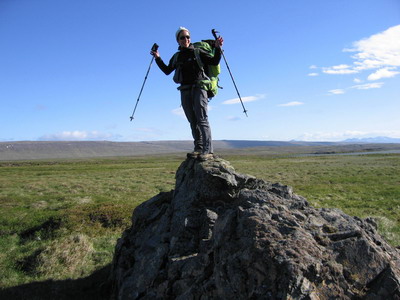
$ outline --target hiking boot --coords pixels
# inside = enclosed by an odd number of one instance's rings
[[[194,152],[187,153],[187,158],[191,158],[195,159],[198,158],[201,153],[202,152],[196,151],[192,151]]]
[[[202,161],[206,161],[214,158],[214,155],[212,153],[208,153],[206,154],[200,154],[198,157],[199,160]]]

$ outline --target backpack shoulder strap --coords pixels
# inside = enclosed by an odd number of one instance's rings
[[[200,53],[200,49],[199,48],[195,48],[194,51],[195,57],[200,69],[204,70],[204,65],[201,59]]]

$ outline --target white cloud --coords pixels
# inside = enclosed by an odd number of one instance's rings
[[[323,71],[324,73],[329,74],[340,74],[338,75],[353,74],[358,73],[358,71],[353,69],[341,69],[337,70],[328,68],[324,68]]]
[[[173,109],[172,112],[174,115],[177,115],[181,117],[185,118],[185,114],[183,108],[181,107],[175,109]]]
[[[366,131],[349,130],[341,132],[324,132],[304,133],[295,140],[306,141],[342,141],[347,139],[356,138],[366,138],[371,137],[384,136],[394,138],[400,138],[400,131],[384,131],[380,130],[372,131]]]
[[[362,135],[365,133],[358,131],[347,131],[343,132],[323,132],[305,133],[300,136],[297,140],[306,141],[338,141],[357,136],[357,137]]]
[[[279,104],[278,106],[285,107],[297,106],[305,104],[302,102],[294,101],[292,102],[291,102],[283,104]]]
[[[358,78],[354,78],[353,82],[354,81],[356,83],[361,83],[362,81],[362,80]]]
[[[351,88],[364,90],[369,89],[376,88],[380,88],[382,87],[384,83],[383,82],[380,82],[376,83],[371,83],[359,85],[352,86]]]
[[[347,69],[351,66],[344,64],[340,64],[342,65],[333,66],[332,69],[336,70],[340,70]]]
[[[39,138],[39,140],[43,140],[48,141],[48,140],[55,141],[71,141],[92,140],[105,140],[114,139],[117,137],[111,134],[95,131],[80,131],[76,130],[78,131],[64,131],[60,133],[57,133],[45,135]]]
[[[182,107],[177,107],[179,108],[176,108],[171,111],[172,113],[173,114],[183,118],[186,119],[186,116]],[[213,106],[209,105],[208,106],[208,111],[209,111],[213,110]]]
[[[315,65],[312,65],[308,68],[312,69],[316,69],[319,68]]]
[[[329,91],[327,91],[331,94],[337,95],[340,94],[344,94],[345,92],[345,90],[343,89],[334,89]]]
[[[241,118],[236,116],[231,116],[227,117],[227,120],[230,121],[237,121],[241,120]]]
[[[242,101],[245,102],[249,102],[256,101],[260,99],[265,98],[265,95],[262,94],[258,94],[254,96],[241,97]],[[233,99],[227,100],[221,103],[224,104],[235,104],[240,103],[240,99],[239,98],[235,98]]]
[[[378,83],[374,83],[360,84],[349,87],[347,89],[368,90],[369,89],[380,88],[382,87],[384,83],[382,82],[376,82]],[[328,93],[332,95],[338,95],[346,93],[346,89],[333,89],[334,90],[329,90]],[[354,80],[356,83],[361,82],[361,80],[356,79]]]
[[[359,71],[352,69],[351,66],[343,64],[339,65],[326,68],[323,68],[323,72],[327,74],[351,74],[358,73]]]
[[[318,76],[320,74],[316,73],[309,73],[308,76],[313,76],[311,77],[315,76]]]
[[[359,70],[379,68],[388,66],[399,67],[400,65],[400,24],[389,28],[384,31],[353,43],[353,49],[345,49],[345,51],[358,52],[352,57],[357,60],[356,64]]]
[[[393,77],[400,74],[397,70],[400,66],[400,25],[396,25],[384,31],[358,41],[354,42],[351,49],[343,49],[344,52],[354,52],[355,54],[351,57],[354,61],[353,65],[342,64],[330,67],[326,67],[322,68],[322,71],[327,74],[353,74],[362,72],[368,70],[377,70],[368,76],[368,80],[378,80],[382,78],[386,78]]]
[[[140,128],[134,128],[130,135],[125,137],[125,140],[129,141],[136,140],[146,141],[159,140],[163,138],[165,134],[166,133],[162,130],[167,128],[165,128],[161,129],[152,127],[142,127]]]
[[[376,72],[369,75],[367,79],[371,81],[376,80],[378,80],[384,78],[388,78],[393,77],[400,73],[400,72],[396,71],[391,71],[391,69],[389,68],[383,68],[376,71]]]
[[[152,128],[142,127],[144,128],[136,128],[135,131],[143,132],[148,133],[152,133],[157,131],[156,129]]]

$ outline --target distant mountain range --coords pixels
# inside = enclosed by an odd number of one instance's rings
[[[165,141],[131,142],[89,141],[21,141],[17,142],[0,142],[0,161],[15,160],[48,159],[80,158],[103,157],[128,156],[138,156],[154,154],[164,154],[183,153],[192,151],[193,147],[193,141]],[[258,141],[236,140],[226,140],[214,141],[214,148],[217,153],[222,151],[229,152],[243,153],[242,149],[246,149],[247,153],[258,151],[265,152],[265,151],[277,153],[291,152],[324,153],[369,151],[380,151],[394,148],[400,150],[399,139],[381,138],[376,138],[372,139],[357,139],[347,140],[343,142],[326,142],[278,141]],[[383,142],[388,146],[382,147]],[[393,143],[394,145],[390,145],[387,143]]]
[[[347,139],[343,142],[358,143],[400,143],[400,138],[381,137],[372,137],[368,138],[357,138]]]

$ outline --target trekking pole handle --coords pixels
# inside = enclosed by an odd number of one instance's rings
[[[219,32],[214,29],[212,29],[212,34],[216,40],[217,39],[218,39],[217,33]]]
[[[154,43],[151,49],[151,51],[157,51],[159,47],[157,43]]]

